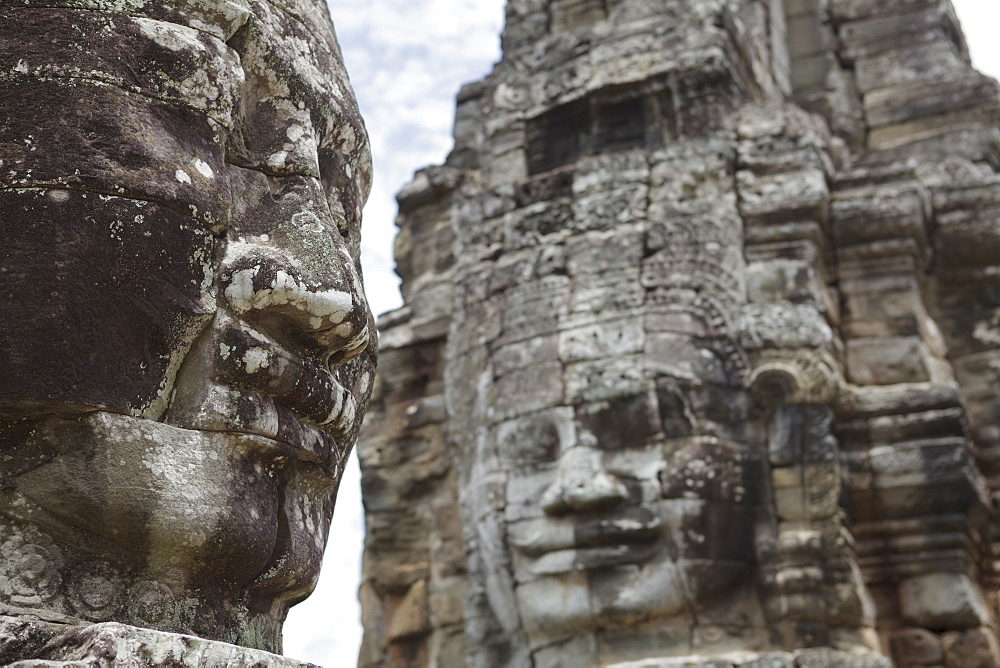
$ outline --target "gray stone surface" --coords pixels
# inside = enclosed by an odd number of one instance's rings
[[[998,362],[997,84],[974,71],[948,0],[509,0],[501,61],[485,80],[465,86],[458,98],[454,150],[444,165],[421,170],[400,196],[398,257],[405,307],[381,320],[383,364],[360,453],[368,522],[362,598],[366,633],[359,666],[574,666],[1000,666],[997,645]]]
[[[207,666],[225,666],[233,668],[315,668],[311,665],[262,651],[188,635],[170,633],[109,622],[86,626],[74,626],[31,621],[23,618],[0,616],[0,661],[9,668],[151,668],[165,666],[176,668],[201,668]],[[19,656],[43,656],[47,658],[18,659]]]
[[[151,631],[188,634],[271,652],[281,651],[281,625],[289,607],[307,596],[315,585],[339,479],[358,432],[374,380],[375,330],[358,273],[360,213],[371,183],[371,163],[367,139],[325,5],[307,0],[273,3],[263,0],[148,2],[141,0],[0,0],[0,542],[0,663],[27,665],[291,665],[265,652]],[[22,644],[29,628],[57,629],[58,646]]]

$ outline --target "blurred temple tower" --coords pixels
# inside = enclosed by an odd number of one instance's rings
[[[445,165],[423,169],[401,193],[396,256],[406,306],[382,317],[380,377],[360,448],[368,529],[361,596],[366,631],[359,666],[509,667],[665,666],[997,666],[1000,454],[1000,166],[997,83],[973,70],[950,0],[508,0],[502,59],[485,80],[464,86],[458,98],[454,148]]]

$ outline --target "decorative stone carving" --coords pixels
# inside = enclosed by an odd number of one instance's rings
[[[375,332],[358,273],[360,213],[372,180],[368,143],[325,7],[306,2],[51,2],[0,2],[0,263],[0,582],[0,662],[84,660],[71,639],[119,647],[99,655],[117,665],[140,647],[184,647],[177,665],[281,663],[272,655],[145,631],[153,628],[280,653],[281,624],[289,607],[309,594],[316,580],[338,483],[374,386]],[[59,643],[23,645],[18,620],[63,625]],[[89,624],[113,621],[143,629]]]

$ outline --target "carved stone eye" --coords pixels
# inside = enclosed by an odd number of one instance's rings
[[[604,401],[582,406],[577,409],[577,419],[596,439],[597,445],[603,450],[616,450],[633,447],[640,447],[653,440],[660,431],[660,425],[654,401],[647,393],[615,397]]]
[[[716,502],[740,505],[753,505],[757,503],[762,472],[759,454],[735,443],[728,443],[712,437],[696,437],[686,441],[681,447],[672,446],[666,451],[667,465],[660,476],[663,498],[696,498]]]
[[[546,418],[526,418],[509,425],[507,429],[502,429],[499,441],[500,454],[502,458],[518,465],[544,464],[554,461],[558,457],[560,443],[558,430],[551,420]]]

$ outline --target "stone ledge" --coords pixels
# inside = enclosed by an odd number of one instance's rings
[[[892,668],[892,663],[888,658],[872,654],[861,654],[837,651],[824,648],[798,650],[790,652],[740,653],[714,657],[697,655],[693,656],[642,660],[633,662],[617,663],[606,668],[853,668]]]
[[[114,667],[145,668],[168,666],[175,668],[199,668],[203,666],[226,666],[230,668],[316,668],[312,665],[263,651],[182,634],[170,633],[109,622],[85,626],[71,626],[4,616],[0,616],[0,661],[5,668],[110,668]]]

